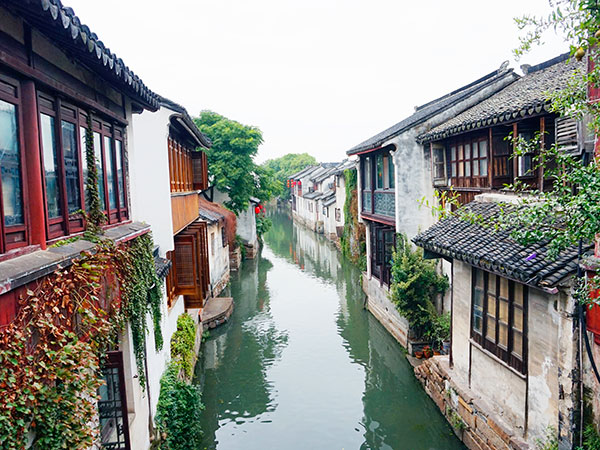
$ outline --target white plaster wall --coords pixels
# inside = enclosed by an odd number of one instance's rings
[[[258,246],[258,242],[256,230],[256,223],[254,206],[251,202],[247,209],[238,215],[237,214],[236,228],[236,232],[242,239],[246,243],[254,246]],[[228,194],[215,189],[214,192],[213,202],[223,205],[229,198]]]
[[[222,225],[218,223],[208,225],[209,264],[210,274],[211,291],[217,286],[222,279],[228,275],[229,271],[229,245],[222,246]]]
[[[559,417],[563,416],[568,425],[570,410],[573,406],[570,396],[573,390],[572,372],[575,367],[575,338],[572,319],[569,315],[569,297],[563,293],[554,295],[529,287],[527,327],[527,345],[528,349],[527,378],[511,369],[471,340],[470,336],[471,294],[471,266],[454,259],[453,313],[452,318],[452,352],[455,374],[463,375],[459,381],[466,382],[470,373],[470,387],[485,403],[491,412],[501,418],[530,443],[535,446],[536,439],[545,437],[548,426],[558,429]],[[524,437],[526,409],[527,407],[527,435]]]
[[[154,241],[160,248],[160,254],[163,256],[174,248],[170,190],[168,151],[168,134],[169,118],[174,112],[162,106],[156,113],[145,111],[140,115],[133,115],[132,126],[128,127],[128,138],[131,210],[133,220],[145,222],[151,225]]]

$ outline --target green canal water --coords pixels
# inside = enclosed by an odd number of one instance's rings
[[[261,256],[253,261],[245,261],[239,273],[232,274],[230,290],[235,302],[235,309],[229,323],[212,331],[204,345],[196,373],[203,388],[203,448],[224,450],[309,449],[408,449],[464,449],[436,407],[417,382],[400,346],[363,307],[364,296],[359,285],[359,271],[342,257],[335,247],[321,236],[293,223],[284,212],[271,214],[273,227],[266,236]]]

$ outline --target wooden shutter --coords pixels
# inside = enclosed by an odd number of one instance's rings
[[[198,295],[199,287],[199,280],[196,244],[196,240],[193,235],[184,232],[175,236],[175,265],[176,269],[175,274],[176,290],[176,294],[181,295],[189,295],[194,296]]]
[[[578,143],[578,128],[577,123],[574,119],[566,117],[556,118],[555,125],[555,141],[558,147],[564,152],[570,154],[579,154],[580,150]]]
[[[191,153],[193,169],[193,189],[198,190],[202,190],[207,189],[208,185],[207,180],[207,169],[206,156],[204,152],[200,151],[198,152],[193,152]]]
[[[207,298],[210,283],[209,268],[208,245],[208,236],[207,223],[203,222],[195,222],[187,228],[196,234],[197,238],[197,267],[199,275],[199,285],[203,298]]]

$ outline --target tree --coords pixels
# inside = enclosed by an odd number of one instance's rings
[[[254,196],[263,201],[269,200],[280,188],[270,171],[266,170],[255,164],[254,159],[263,140],[262,133],[257,127],[244,125],[212,111],[202,111],[200,117],[193,119],[199,129],[211,139],[213,144],[211,148],[206,150],[209,175],[212,184],[218,189],[228,194],[229,200],[224,204],[237,214],[248,208],[250,197]]]
[[[300,154],[287,154],[278,158],[267,160],[262,166],[273,171],[275,179],[281,183],[282,189],[277,194],[281,198],[285,200],[290,197],[290,189],[288,189],[286,183],[290,175],[300,171],[308,166],[318,164],[315,158],[307,153],[302,153]]]

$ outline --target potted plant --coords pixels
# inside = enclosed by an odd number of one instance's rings
[[[415,357],[418,359],[422,359],[424,355],[423,356],[423,351],[416,351],[415,353]]]
[[[423,349],[423,355],[425,358],[429,358],[433,356],[433,351],[431,347],[429,346],[425,346]]]
[[[431,342],[432,347],[439,352],[449,346],[444,344],[449,341],[450,333],[450,313],[445,313],[440,315],[432,315],[430,327],[427,333],[427,337]]]

